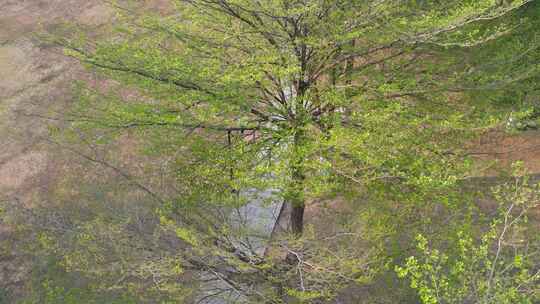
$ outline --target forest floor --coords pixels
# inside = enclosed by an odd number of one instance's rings
[[[29,202],[37,190],[46,187],[48,175],[52,174],[51,166],[56,162],[52,153],[43,144],[42,138],[47,134],[47,120],[38,119],[38,115],[49,116],[63,108],[70,100],[71,83],[82,70],[58,50],[41,44],[36,35],[46,29],[64,22],[79,22],[90,25],[98,23],[107,12],[105,6],[94,0],[3,0],[0,5],[0,193],[11,196],[16,195],[22,202]]]
[[[107,12],[105,7],[94,0],[1,0],[0,5],[0,201],[9,200],[28,206],[40,201],[52,200],[50,185],[58,172],[57,168],[65,165],[66,160],[53,150],[51,146],[45,144],[44,138],[48,134],[47,121],[36,117],[51,115],[69,104],[71,97],[71,82],[81,74],[81,68],[63,55],[59,50],[45,46],[36,38],[36,34],[47,28],[66,21],[76,21],[91,25],[101,21]],[[10,246],[9,250],[3,250],[0,254],[0,288],[12,287],[15,291],[27,279],[28,269],[25,265],[25,260],[17,252],[16,246]],[[0,225],[0,240],[9,240],[15,238],[6,226]],[[10,243],[16,244],[16,239]]]

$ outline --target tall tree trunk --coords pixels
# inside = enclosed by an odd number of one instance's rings
[[[294,133],[291,164],[291,178],[289,195],[289,200],[291,205],[290,226],[292,233],[298,237],[303,233],[304,220],[305,202],[304,197],[304,186],[305,174],[304,170],[305,154],[304,148],[306,139],[305,128],[306,121],[305,118],[306,112],[305,105],[309,84],[306,80],[305,72],[307,64],[306,60],[306,47],[304,44],[301,49],[301,53],[300,57],[302,74],[297,83],[297,94],[295,102],[294,125],[293,123]]]
[[[306,139],[305,132],[305,124],[302,115],[304,110],[301,103],[297,103],[295,121],[291,125],[294,130],[293,140],[291,144],[291,155],[289,161],[289,182],[284,191],[284,202],[279,214],[272,232],[272,238],[286,230],[291,232],[295,235],[300,236],[303,232],[305,204],[304,197],[305,163],[305,158],[304,147]],[[306,90],[303,86],[299,86],[300,91],[303,95]]]
[[[302,127],[298,127],[294,135],[292,163],[291,164],[291,182],[289,196],[289,203],[291,204],[290,227],[293,234],[297,235],[301,235],[303,231],[304,221],[305,202],[304,199],[304,181],[305,177],[304,172],[304,155],[302,147],[304,143],[304,131]]]

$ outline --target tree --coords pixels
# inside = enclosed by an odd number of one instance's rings
[[[187,264],[210,271],[243,295],[266,301],[278,301],[248,287],[250,282],[269,282],[305,292],[305,286],[274,279],[280,275],[268,270],[267,258],[239,245],[228,236],[227,211],[254,199],[253,189],[272,190],[273,199],[281,198],[290,211],[288,227],[295,237],[288,241],[292,244],[301,239],[305,224],[305,209],[308,201],[347,193],[353,196],[368,190],[376,192],[380,201],[387,191],[396,195],[387,201],[430,201],[450,188],[467,173],[468,166],[459,147],[479,129],[494,127],[493,119],[474,107],[476,101],[469,98],[469,92],[507,86],[536,74],[538,66],[527,73],[517,69],[503,79],[485,73],[493,68],[492,62],[477,63],[478,57],[469,51],[505,37],[513,24],[520,21],[519,9],[535,5],[526,1],[380,1],[266,1],[187,0],[175,2],[168,12],[140,15],[128,5],[120,7],[119,30],[107,40],[93,41],[82,36],[54,38],[75,58],[119,82],[123,89],[117,94],[95,94],[89,89],[81,94],[81,111],[72,118],[74,128],[83,127],[97,133],[104,129],[134,130],[151,145],[151,150],[172,159],[176,193],[163,200],[163,224],[172,229],[193,249],[186,257]],[[304,259],[289,249],[289,263],[298,264]],[[497,63],[501,72],[509,65]],[[215,254],[215,248],[228,254]],[[215,266],[222,263],[230,267]]]

